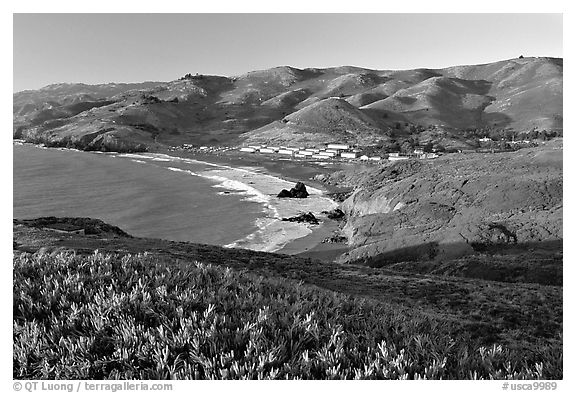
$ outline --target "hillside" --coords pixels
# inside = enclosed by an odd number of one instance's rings
[[[14,221],[14,379],[171,379],[256,379],[396,379],[400,378],[457,379],[562,379],[562,286],[531,283],[509,283],[492,279],[475,279],[454,276],[450,272],[416,273],[346,264],[337,264],[290,256],[154,239],[135,238],[96,219],[49,218]]]
[[[478,134],[507,129],[517,133],[528,132],[534,129],[561,134],[563,114],[562,92],[563,60],[551,58],[518,58],[487,64],[451,67],[443,69],[423,69],[392,71],[347,67],[299,69],[287,66],[252,72],[234,77],[191,75],[169,82],[147,82],[139,84],[109,84],[93,86],[81,84],[60,84],[33,91],[18,92],[13,95],[13,136],[50,145],[69,146],[90,150],[143,150],[179,144],[237,144],[253,141],[284,141],[288,143],[307,143],[356,141],[361,144],[388,143],[391,139],[422,138],[422,130],[431,127],[443,135],[435,138],[447,145],[466,147],[469,142],[466,130],[478,130]]]
[[[368,116],[343,99],[337,98],[328,98],[309,105],[287,116],[281,120],[242,135],[242,139],[247,143],[269,143],[278,145],[283,144],[318,145],[328,141],[341,141],[350,144],[370,144],[384,141],[388,139],[387,135],[379,129],[378,124]]]
[[[563,187],[562,140],[555,140],[535,148],[524,149],[514,152],[491,154],[476,153],[447,155],[432,161],[418,160],[390,163],[360,171],[354,169],[333,173],[327,181],[333,184],[355,187],[353,193],[341,204],[348,218],[343,229],[351,248],[339,261],[408,270],[413,269],[431,271],[446,268],[466,274],[507,277],[510,281],[522,280],[525,275],[541,271],[541,282],[548,282],[553,276],[561,277],[563,229]],[[487,261],[491,261],[499,266],[483,267]]]

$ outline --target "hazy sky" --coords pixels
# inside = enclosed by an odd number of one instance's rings
[[[14,14],[13,43],[14,91],[39,88],[52,83],[64,82],[103,83],[108,82],[165,81],[174,80],[188,72],[231,76],[254,70],[286,65],[302,68],[350,65],[379,69],[439,68],[458,64],[478,64],[523,56],[543,56],[562,57],[562,14]]]

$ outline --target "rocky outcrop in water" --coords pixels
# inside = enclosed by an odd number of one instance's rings
[[[320,224],[318,220],[311,211],[307,213],[303,213],[297,216],[292,217],[288,218],[283,218],[282,221],[296,222],[301,223],[307,223],[315,225],[316,225]]]
[[[296,182],[296,186],[289,190],[284,189],[276,196],[279,198],[306,198],[310,195],[309,194],[304,183],[300,182]]]

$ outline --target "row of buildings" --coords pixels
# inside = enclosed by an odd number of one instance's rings
[[[381,161],[383,158],[379,156],[370,156],[361,154],[361,150],[353,148],[345,144],[327,144],[327,146],[320,148],[275,146],[261,145],[251,145],[239,148],[240,152],[251,153],[276,154],[295,158],[325,159],[331,159],[338,158],[351,160],[374,161]],[[415,149],[413,154],[409,156],[398,153],[388,153],[388,160],[392,161],[413,158],[435,158],[439,156],[435,153],[426,153],[422,150]]]
[[[272,154],[284,155],[299,158],[329,159],[338,157],[348,159],[355,159],[360,157],[360,151],[356,149],[352,149],[350,146],[342,144],[329,144],[325,147],[320,148],[276,146],[258,145],[248,145],[250,146],[240,148],[240,152]]]

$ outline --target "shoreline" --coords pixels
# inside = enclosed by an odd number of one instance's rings
[[[313,175],[331,173],[342,169],[344,165],[351,164],[333,163],[326,165],[319,165],[313,162],[279,159],[268,157],[245,157],[235,154],[228,154],[224,153],[218,154],[183,151],[168,151],[168,149],[160,149],[150,154],[163,154],[168,156],[189,159],[210,164],[228,166],[238,169],[247,167],[282,180],[295,183],[301,181],[305,183],[308,189],[313,188],[321,191],[321,195],[334,203],[333,208],[340,206],[340,202],[331,198],[328,194],[342,192],[342,188],[328,185],[312,179]],[[346,243],[322,243],[322,241],[340,231],[341,222],[329,219],[323,215],[316,215],[320,222],[319,226],[311,225],[306,225],[310,232],[305,235],[290,240],[277,249],[269,252],[291,255],[297,255],[330,262],[350,249]],[[283,221],[284,225],[289,223]],[[280,191],[276,189],[276,194]]]
[[[259,251],[281,253],[291,255],[309,251],[318,246],[337,229],[337,225],[325,216],[321,211],[332,210],[340,204],[327,196],[327,190],[306,179],[300,179],[307,183],[309,197],[301,199],[297,198],[276,198],[280,190],[292,188],[298,179],[289,179],[281,174],[273,173],[261,166],[248,166],[243,162],[230,162],[230,160],[217,160],[221,157],[211,156],[212,160],[204,160],[196,155],[189,155],[185,157],[175,156],[163,153],[144,153],[142,154],[121,154],[120,156],[133,158],[142,157],[149,157],[153,160],[164,161],[174,160],[186,163],[203,164],[209,166],[208,170],[190,174],[196,175],[218,182],[214,187],[226,189],[225,193],[232,194],[249,195],[245,200],[261,203],[264,207],[264,212],[266,216],[257,220],[256,225],[259,229],[245,237],[222,246],[228,248],[241,248]],[[292,217],[311,211],[321,221],[319,226],[309,224],[283,221],[280,219]],[[181,170],[174,168],[168,168],[174,170]]]
[[[334,209],[340,205],[326,194],[335,190],[311,179],[313,175],[339,169],[333,168],[327,169],[313,164],[294,161],[288,162],[281,160],[248,160],[243,157],[225,156],[207,153],[195,154],[159,150],[155,152],[135,153],[127,153],[109,152],[110,156],[128,159],[146,164],[161,165],[164,169],[187,172],[191,175],[203,177],[215,183],[212,187],[223,189],[219,194],[242,195],[244,200],[261,204],[263,208],[264,217],[257,219],[255,224],[258,229],[245,237],[221,246],[228,248],[240,248],[291,255],[315,253],[309,257],[324,259],[326,255],[337,252],[339,255],[349,249],[341,244],[321,243],[324,239],[331,236],[338,228],[339,222],[327,218],[321,211]],[[291,189],[298,180],[305,183],[310,194],[309,198],[277,198],[276,195],[284,188]],[[281,218],[288,218],[311,211],[320,221],[320,225],[282,221]],[[207,166],[205,170],[187,170],[180,167],[182,163]],[[178,168],[168,166],[171,162],[179,163]],[[24,141],[14,140],[16,146]],[[45,148],[39,145],[31,143],[34,147]],[[80,150],[74,149],[56,148],[60,150]]]

